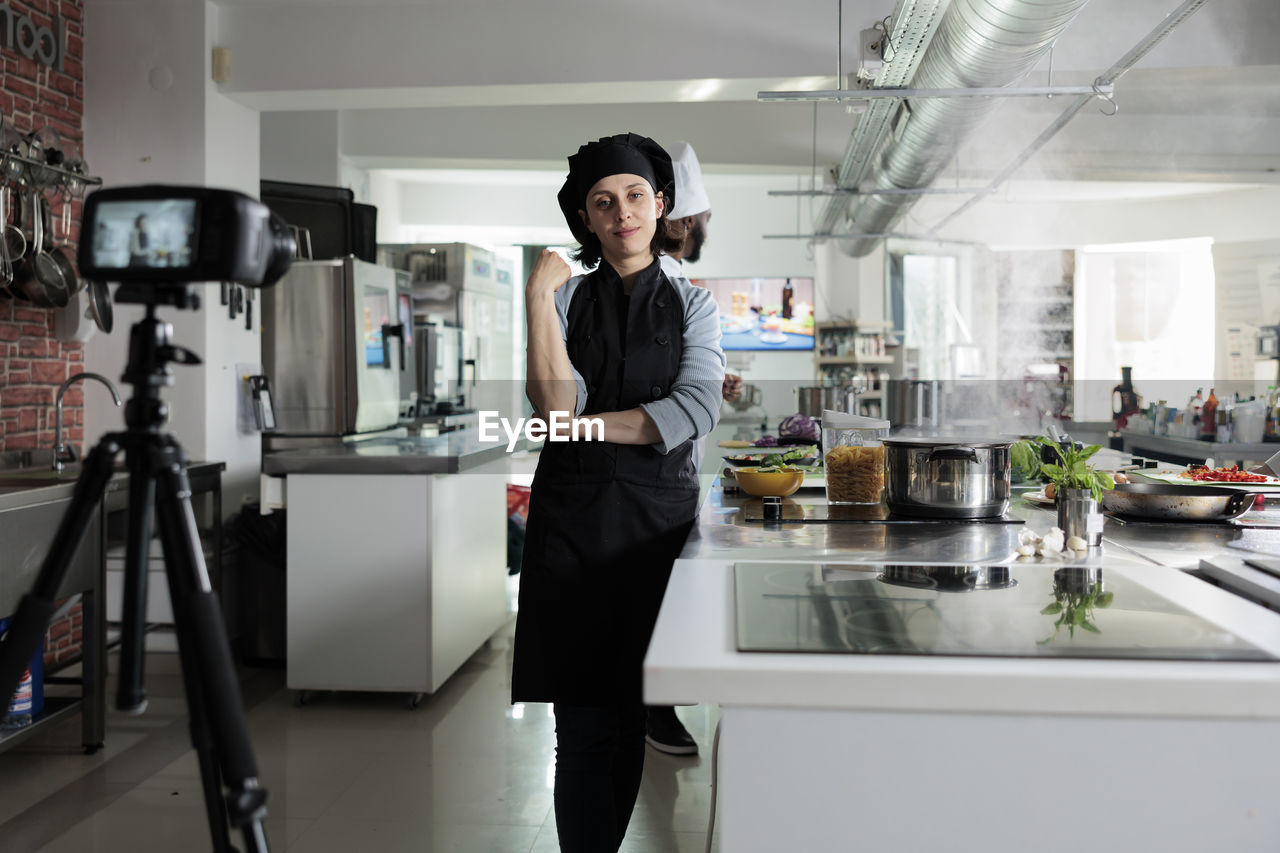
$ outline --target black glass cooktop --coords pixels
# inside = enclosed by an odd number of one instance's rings
[[[1271,661],[1279,658],[1126,577],[1122,569],[1036,566],[930,566],[910,565],[759,563],[735,564],[737,641],[739,651],[929,655]]]

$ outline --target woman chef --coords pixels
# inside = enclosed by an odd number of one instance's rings
[[[557,740],[554,799],[561,850],[598,852],[619,848],[639,789],[646,744],[641,666],[673,562],[694,522],[699,487],[691,458],[692,442],[717,424],[724,367],[717,311],[710,292],[661,271],[658,254],[679,247],[681,235],[666,219],[675,193],[671,158],[653,139],[624,133],[583,145],[569,160],[569,173],[557,199],[580,249],[575,256],[591,273],[571,278],[568,264],[548,249],[538,258],[525,286],[528,333],[527,394],[542,419],[561,411],[602,421],[604,441],[546,442],[533,483],[524,552],[512,680],[512,701],[554,702]]]

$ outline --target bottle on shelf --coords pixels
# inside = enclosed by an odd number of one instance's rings
[[[1268,386],[1266,401],[1264,436],[1264,441],[1275,441],[1280,440],[1280,431],[1278,431],[1277,412],[1277,403],[1280,397],[1277,393],[1276,385]]]
[[[781,316],[784,319],[791,319],[793,314],[793,303],[794,293],[790,278],[787,278],[782,291]]]
[[[1186,437],[1195,438],[1200,428],[1201,411],[1203,404],[1202,388],[1197,388],[1196,392],[1189,400],[1184,414],[1183,433]]]
[[[1201,409],[1201,419],[1200,440],[1215,441],[1217,429],[1217,418],[1218,400],[1215,394],[1215,389],[1211,387],[1209,394]]]

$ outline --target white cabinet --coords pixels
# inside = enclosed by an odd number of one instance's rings
[[[434,692],[506,621],[506,533],[505,492],[509,467],[506,458],[456,474],[292,474],[288,476],[287,651],[287,685],[294,689]]]

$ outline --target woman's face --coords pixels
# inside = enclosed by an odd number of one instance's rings
[[[586,210],[579,212],[587,229],[600,239],[603,257],[616,267],[620,261],[652,254],[650,246],[655,232],[657,220],[663,211],[664,203],[661,193],[656,193],[645,178],[632,174],[619,174],[602,178],[587,193]]]

